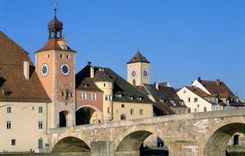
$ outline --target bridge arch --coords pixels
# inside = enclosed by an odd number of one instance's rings
[[[244,132],[245,127],[245,123],[238,122],[234,123],[226,123],[225,121],[225,124],[223,124],[216,129],[212,132],[209,134],[212,134],[208,137],[207,142],[204,149],[204,155],[212,155],[225,156],[229,141],[236,132]]]
[[[116,152],[131,151],[139,151],[143,143],[149,136],[153,135],[153,134],[157,136],[157,140],[165,141],[164,142],[164,144],[167,145],[170,143],[166,140],[164,139],[166,138],[159,130],[152,128],[140,127],[142,128],[136,129],[133,127],[124,132],[122,135],[118,136],[118,140],[115,144],[115,150]],[[163,143],[161,142],[159,147],[163,147]]]
[[[80,107],[79,107],[76,112],[76,125],[82,125],[96,123],[101,123],[102,121],[102,115],[101,111],[100,111],[95,107],[91,105],[84,105]]]
[[[60,153],[77,152],[90,152],[90,148],[88,144],[84,141],[77,137],[71,136],[67,136],[69,137],[65,137],[59,140],[54,146],[52,150],[52,152],[56,153]]]

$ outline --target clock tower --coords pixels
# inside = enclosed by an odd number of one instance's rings
[[[75,119],[75,67],[75,51],[70,48],[67,44],[66,39],[62,37],[63,23],[57,19],[56,14],[56,7],[54,10],[54,16],[53,20],[48,23],[48,39],[45,45],[39,50],[35,53],[36,63],[36,71],[41,82],[52,102],[48,104],[48,127],[50,128],[65,127],[74,125]]]
[[[150,82],[150,62],[139,52],[141,51],[137,51],[137,52],[133,57],[127,64],[127,70],[128,74],[127,75],[127,79],[129,83],[135,86],[141,86],[143,84],[149,84]]]

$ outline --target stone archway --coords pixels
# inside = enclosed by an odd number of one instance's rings
[[[101,123],[102,121],[102,116],[100,111],[94,107],[93,107],[89,105],[85,105],[87,106],[84,106],[80,108],[76,111],[76,125],[81,125],[97,123]]]
[[[68,123],[68,116],[69,112],[67,111],[63,111],[59,112],[59,127],[67,127]]]
[[[125,154],[130,156],[131,155],[143,155],[145,154],[152,155],[153,153],[158,155],[164,153],[164,156],[166,156],[168,155],[168,151],[163,151],[163,149],[164,143],[162,138],[152,132],[147,130],[139,130],[129,133],[122,138],[116,149],[117,155],[125,155]],[[155,141],[156,147],[154,150],[144,145],[144,141],[148,138],[153,136],[153,133],[155,137],[156,136],[157,136]],[[159,148],[157,149],[156,149],[158,146],[158,140],[159,142]],[[160,149],[161,146],[162,149]]]
[[[211,156],[226,156],[226,152],[228,145],[229,142],[232,137],[236,132],[240,132],[245,129],[245,124],[243,123],[231,123],[226,125],[225,125],[219,128],[210,136],[204,149],[204,155]]]
[[[83,141],[78,138],[74,137],[66,137],[62,139],[57,142],[54,146],[52,152],[57,153],[61,153],[78,152],[90,152],[90,149],[88,145]]]

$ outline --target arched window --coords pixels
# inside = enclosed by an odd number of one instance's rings
[[[67,112],[63,111],[59,113],[59,127],[66,127],[67,126],[67,122],[66,115],[67,117]]]

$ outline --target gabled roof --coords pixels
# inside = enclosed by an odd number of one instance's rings
[[[0,101],[29,102],[50,102],[50,99],[44,89],[35,71],[35,67],[32,64],[31,60],[28,55],[28,53],[5,35],[4,33],[0,32],[0,88]],[[30,61],[30,77],[28,81],[23,74],[23,61]]]
[[[48,39],[48,40],[42,48],[37,51],[38,52],[46,51],[51,50],[58,50],[63,51],[76,52],[68,46],[67,45],[67,49],[65,50],[62,49],[58,43],[59,40],[63,40],[63,38],[52,38]]]
[[[84,79],[76,89],[79,90],[87,91],[98,92],[103,92],[95,85],[94,80],[95,79],[91,78],[88,77]]]
[[[102,68],[101,70],[97,71],[94,78],[94,82],[112,82],[112,80],[110,78]]]
[[[112,70],[110,68],[98,67],[93,67],[96,76],[97,72],[102,72],[99,70],[103,69],[105,73],[113,83],[113,95],[115,95],[113,99],[113,101],[124,102],[146,103],[150,103],[152,102],[145,94],[135,87],[133,86],[116,73]],[[76,86],[82,82],[86,77],[90,77],[90,71],[91,67],[90,65],[86,65],[81,71],[76,74]],[[116,95],[121,95],[119,96]]]
[[[163,101],[165,103],[169,102],[168,105],[169,103],[171,107],[186,107],[186,106],[182,104],[181,100],[177,94],[176,93],[173,87],[161,86],[159,86],[158,90],[155,85],[156,84],[145,84],[143,85],[145,88],[151,95],[155,100],[157,103],[158,101],[158,103]],[[175,103],[173,105],[171,102],[171,101]]]
[[[211,96],[205,92],[201,89],[197,87],[191,86],[186,86],[186,88],[190,90],[192,92],[201,97],[204,97]]]
[[[0,30],[0,64],[2,65],[6,64],[19,65],[23,65],[23,62],[26,61],[31,61],[29,57],[27,52],[2,32]]]
[[[153,107],[154,112],[159,116],[164,115],[166,115],[175,114],[173,110],[169,107],[171,107],[171,104],[167,103],[158,102],[154,104]]]
[[[141,51],[137,51],[137,53],[133,56],[134,57],[130,59],[127,64],[134,63],[142,62],[145,63],[151,63],[139,52]]]
[[[236,96],[232,93],[232,92],[226,85],[223,81],[218,80],[214,81],[204,80],[199,79],[198,81],[212,94],[218,94],[221,98],[234,97]]]

